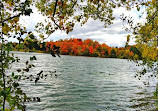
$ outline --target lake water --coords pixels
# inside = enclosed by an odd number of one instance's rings
[[[14,52],[16,57],[17,55],[21,59],[20,62],[13,65],[9,72],[11,72],[19,68],[25,67],[25,62],[30,59],[28,58],[33,55],[37,56],[37,61],[33,62],[36,67],[32,69],[29,74],[37,75],[42,69],[44,74],[50,74],[50,71],[57,71],[51,76],[47,76],[46,79],[40,79],[35,86],[35,82],[22,81],[21,85],[27,94],[32,97],[37,97],[37,96],[41,98],[41,102],[35,102],[27,103],[27,110],[30,111],[128,111],[143,110],[148,111],[149,109],[153,109],[155,105],[153,100],[147,100],[147,98],[152,96],[153,92],[155,89],[155,82],[154,78],[150,78],[143,77],[140,81],[134,77],[138,70],[140,70],[140,67],[136,67],[134,63],[124,59],[100,58],[91,57],[69,56],[53,57],[50,54],[32,53]],[[148,85],[144,85],[142,81],[148,81],[151,83]],[[55,75],[56,73],[57,77]]]

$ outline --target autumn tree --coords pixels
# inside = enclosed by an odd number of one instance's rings
[[[105,44],[106,43],[100,44],[99,42],[91,40],[92,39],[87,39],[82,42],[82,40],[81,39],[71,38],[70,39],[60,40],[55,42],[51,41],[52,42],[46,42],[47,46],[47,53],[49,46],[53,51],[53,46],[56,45],[54,46],[60,47],[60,54],[69,55],[74,55],[85,56],[100,57],[104,57],[119,58],[130,59],[135,57],[133,56],[138,56],[138,54],[141,58],[141,54],[140,52],[135,46],[131,46],[119,48],[110,47]]]
[[[77,22],[81,23],[81,25],[85,24],[89,18],[93,18],[94,20],[98,19],[103,22],[105,27],[108,25],[112,24],[112,20],[114,20],[113,13],[114,8],[122,7],[126,7],[129,11],[131,8],[136,6],[138,11],[144,5],[148,7],[148,19],[147,23],[140,28],[138,32],[140,35],[137,37],[138,45],[143,45],[142,49],[143,55],[144,60],[151,61],[157,61],[157,59],[154,59],[156,53],[150,54],[149,53],[150,48],[153,53],[156,49],[150,46],[155,46],[153,41],[149,46],[149,41],[154,40],[152,41],[158,40],[153,38],[157,33],[157,4],[156,0],[149,1],[123,0],[119,0],[115,1],[111,0],[89,0],[85,1],[81,0],[27,0],[0,0],[0,25],[1,29],[0,38],[1,42],[0,63],[1,61],[0,68],[0,110],[14,110],[15,108],[25,110],[25,102],[27,98],[26,94],[22,91],[17,80],[19,80],[21,76],[14,73],[10,75],[6,75],[6,71],[9,67],[10,64],[16,61],[20,61],[10,54],[8,48],[4,48],[6,43],[8,39],[12,37],[18,39],[19,43],[23,42],[23,36],[33,37],[34,35],[33,33],[26,30],[26,28],[19,23],[20,16],[29,16],[33,11],[32,9],[36,7],[41,14],[46,17],[45,21],[36,24],[36,30],[39,34],[40,38],[43,40],[48,37],[57,30],[62,30],[68,33],[73,30],[74,27]],[[26,62],[26,69],[22,70],[28,72],[30,68],[34,66]],[[88,51],[84,55],[89,54],[89,50],[87,46],[84,46],[84,50]],[[42,45],[43,50],[47,49],[44,42]],[[148,38],[143,40],[145,40],[143,44],[141,42],[143,37]],[[142,36],[142,32],[145,32],[146,36]],[[29,59],[34,61],[35,56]],[[110,48],[108,50],[109,55],[111,53]],[[64,53],[67,53],[66,48],[68,47],[62,47],[66,49]],[[52,55],[54,56],[52,50],[50,50]],[[21,70],[17,70],[17,73],[21,72]],[[6,109],[6,103],[8,103],[8,107]],[[36,78],[36,82],[40,79]],[[58,48],[55,45],[54,48]]]
[[[146,8],[146,14],[147,14],[145,23],[138,23],[135,25],[133,24],[133,20],[130,19],[132,18],[124,17],[122,19],[123,21],[127,21],[130,27],[130,29],[126,29],[132,32],[134,37],[136,40],[136,45],[135,47],[131,47],[130,50],[137,54],[133,58],[134,61],[138,63],[138,66],[140,66],[140,65],[144,67],[142,71],[136,76],[140,79],[140,77],[147,73],[151,72],[151,76],[150,74],[149,77],[157,77],[158,71],[157,67],[158,55],[158,19],[158,1],[154,0],[150,0],[152,1],[148,1],[144,4],[148,7],[144,7]],[[127,40],[131,38],[128,35]],[[141,59],[143,61],[138,61]],[[140,7],[137,8],[140,9]]]

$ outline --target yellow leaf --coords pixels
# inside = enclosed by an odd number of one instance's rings
[[[6,24],[4,24],[4,26],[2,27],[2,31],[5,35],[6,34],[10,31],[10,27]]]
[[[157,0],[152,0],[153,5],[156,1]]]
[[[13,21],[18,22],[19,20],[19,18],[17,17],[13,19],[15,20]]]
[[[20,26],[19,27],[18,25],[17,30],[20,30]]]
[[[104,0],[101,0],[102,3],[104,3]]]

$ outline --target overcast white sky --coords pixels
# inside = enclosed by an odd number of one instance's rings
[[[106,28],[104,28],[104,23],[97,20],[89,19],[87,23],[82,26],[79,25],[81,24],[76,24],[73,31],[68,34],[64,33],[66,32],[57,31],[50,36],[47,40],[49,41],[51,40],[55,41],[60,39],[71,38],[78,38],[85,39],[89,38],[93,40],[95,40],[101,43],[105,43],[110,46],[113,47],[120,47],[125,46],[126,41],[126,37],[129,33],[124,30],[122,21],[119,18],[122,13],[123,13],[128,16],[130,16],[129,15],[133,17],[135,22],[145,21],[144,20],[143,18],[139,19],[139,14],[136,10],[126,11],[124,8],[114,9],[114,15],[116,18],[113,22],[115,23],[111,25]],[[35,24],[44,20],[44,18],[38,13],[36,9],[35,8],[33,15],[32,13],[30,17],[21,17],[20,22],[21,23],[25,25],[28,30],[33,31],[34,29]],[[135,44],[134,41],[134,39],[131,39],[130,42],[131,45]]]

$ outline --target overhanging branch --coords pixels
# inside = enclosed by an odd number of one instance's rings
[[[77,0],[76,0],[73,5],[69,11],[70,14],[71,12],[71,11],[74,7],[77,2]]]
[[[15,15],[6,19],[5,18],[2,22],[1,20],[0,23],[4,23],[6,21],[13,19],[17,17],[21,17],[19,16],[23,14],[21,13],[17,14],[19,15]]]
[[[54,19],[55,14],[58,1],[59,0],[56,0],[55,5],[53,16]]]

